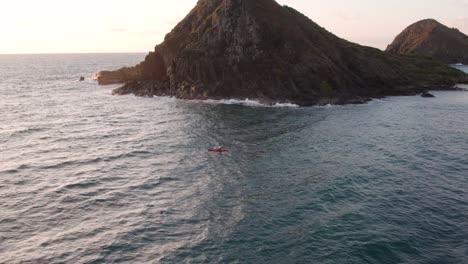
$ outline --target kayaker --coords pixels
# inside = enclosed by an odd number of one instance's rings
[[[218,152],[227,152],[228,150],[224,148],[222,147],[224,146],[219,146],[217,147],[208,149],[209,151]]]

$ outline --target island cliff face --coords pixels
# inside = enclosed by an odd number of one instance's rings
[[[98,73],[99,84],[126,83],[123,87],[114,90],[115,95],[133,93],[140,96],[173,96],[184,99],[199,99],[246,98],[255,99],[266,103],[287,102],[303,105],[362,102],[368,98],[389,95],[413,94],[423,90],[424,86],[451,85],[467,79],[465,74],[427,58],[415,58],[390,54],[373,48],[363,47],[339,38],[322,28],[294,9],[281,6],[273,0],[199,0],[196,6],[165,38],[164,42],[156,46],[154,52],[150,52],[144,61],[133,67],[112,71],[105,71]]]
[[[387,51],[399,54],[418,54],[432,57],[448,64],[452,64],[459,63],[468,64],[468,36],[464,34],[457,29],[449,28],[433,19],[426,19],[412,24],[396,37],[392,44],[388,46]]]

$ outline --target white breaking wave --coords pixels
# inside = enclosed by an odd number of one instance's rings
[[[167,101],[167,100],[176,101],[183,101],[187,102],[200,103],[218,105],[218,104],[225,105],[239,105],[253,107],[261,107],[284,108],[299,108],[300,106],[296,104],[290,103],[284,103],[266,104],[260,102],[255,100],[247,99],[242,100],[236,99],[225,99],[217,100],[213,99],[201,100],[195,100],[181,99],[171,96],[154,96],[150,98]],[[140,98],[140,97],[133,95],[136,97]]]
[[[289,103],[276,103],[272,105],[266,104],[264,104],[258,101],[249,99],[248,98],[243,100],[235,99],[228,99],[216,100],[212,99],[204,100],[196,100],[194,101],[210,104],[214,104],[235,105],[239,105],[255,107],[274,107],[278,108],[283,107],[296,108],[300,106],[295,104]]]
[[[298,108],[301,106],[296,104],[290,103],[278,103],[270,104],[262,103],[258,101],[249,99],[248,98],[243,100],[237,99],[225,99],[217,100],[213,99],[201,100],[195,100],[181,99],[171,96],[155,96],[151,97],[159,100],[170,101],[183,101],[188,102],[209,104],[218,105],[239,105],[252,107],[256,107],[287,108]],[[337,105],[333,104],[319,105],[312,106],[310,107],[325,108],[331,108],[349,106],[360,106],[368,104],[383,103],[387,101],[387,100],[380,98],[375,98],[363,104],[351,104]],[[457,87],[461,88],[468,89],[468,85],[458,85]],[[142,97],[134,96],[140,98]]]
[[[277,103],[272,106],[273,107],[286,107],[295,108],[300,107],[299,105],[290,103]]]
[[[322,108],[328,109],[340,107],[358,107],[365,106],[371,104],[377,104],[384,103],[388,101],[383,98],[374,98],[369,101],[359,104],[335,104],[317,105],[311,107],[320,108],[324,109]]]
[[[468,84],[456,84],[455,87],[461,89],[468,91]]]

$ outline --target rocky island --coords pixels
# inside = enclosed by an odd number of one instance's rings
[[[359,45],[339,38],[318,25],[299,12],[289,7],[280,5],[273,0],[199,0],[196,6],[139,65],[112,71],[101,71],[97,77],[99,84],[126,83],[123,87],[114,90],[114,94],[127,94],[132,93],[139,96],[173,96],[184,99],[212,99],[235,98],[240,99],[251,98],[265,103],[284,102],[302,105],[360,103],[372,98],[390,95],[403,95],[416,94],[433,87],[451,87],[456,83],[468,81],[466,74],[430,58],[398,55]]]
[[[396,37],[392,44],[388,46],[387,51],[390,52],[400,54],[415,54],[429,56],[448,64],[454,64],[459,63],[468,64],[468,36],[464,34],[455,28],[450,28],[433,19],[425,19],[411,25]]]

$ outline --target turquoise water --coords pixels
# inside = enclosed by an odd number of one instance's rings
[[[391,97],[364,105],[308,108],[245,106],[183,101],[169,98],[139,98],[132,96],[112,96],[109,91],[116,86],[99,87],[90,77],[98,70],[134,64],[142,59],[145,54],[55,55],[0,56],[0,150],[0,262],[5,263],[435,263],[468,263],[468,92],[434,92],[437,98]],[[207,148],[221,144],[230,150],[229,154],[209,153]],[[78,82],[80,75],[87,77],[86,81]]]

